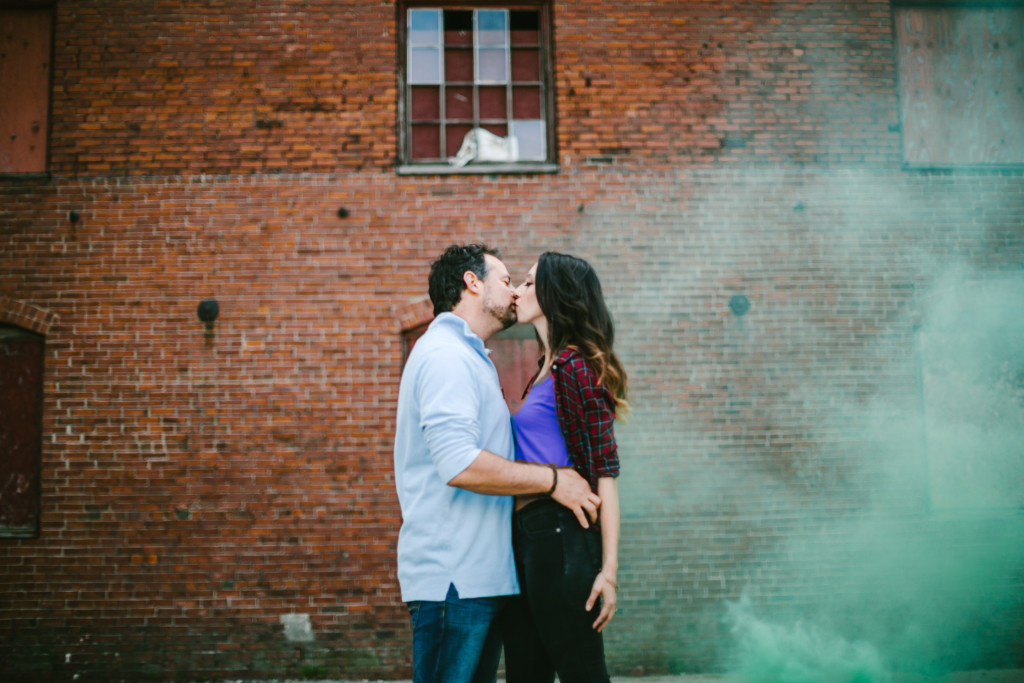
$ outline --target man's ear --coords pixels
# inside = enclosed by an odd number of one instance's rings
[[[463,273],[463,279],[466,286],[467,290],[476,294],[482,293],[483,289],[483,281],[472,271],[468,270]]]

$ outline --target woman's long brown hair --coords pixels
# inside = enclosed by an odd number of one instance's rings
[[[554,356],[569,346],[577,348],[599,377],[600,383],[606,387],[615,402],[616,413],[626,414],[629,408],[627,397],[627,375],[613,349],[614,326],[604,299],[600,282],[594,269],[584,260],[570,255],[545,251],[539,258],[535,281],[538,303],[548,323],[548,347]]]

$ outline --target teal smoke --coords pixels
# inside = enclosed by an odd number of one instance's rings
[[[844,415],[858,439],[873,445],[865,471],[850,470],[847,483],[873,495],[861,509],[804,526],[800,534],[781,542],[770,559],[796,568],[793,581],[810,589],[798,605],[753,604],[762,588],[753,583],[748,597],[726,605],[726,620],[732,639],[730,672],[746,683],[877,683],[917,676],[932,679],[960,670],[1010,668],[1020,666],[1021,628],[1024,623],[1024,520],[1020,515],[1024,499],[1024,279],[991,277],[983,287],[960,276],[940,285],[928,303],[921,329],[922,396],[919,403],[882,394],[864,405],[843,407]],[[908,492],[925,491],[925,504],[907,502]]]
[[[872,644],[864,642],[850,642],[827,630],[799,621],[788,624],[769,623],[756,615],[748,598],[744,597],[738,602],[728,604],[728,617],[732,632],[740,646],[735,674],[748,683],[876,683],[885,679],[886,673],[881,656]]]

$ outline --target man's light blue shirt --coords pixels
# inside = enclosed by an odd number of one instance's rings
[[[479,494],[449,486],[448,482],[468,467],[484,449],[511,460],[515,457],[509,413],[501,392],[497,373],[482,339],[471,330],[467,322],[453,313],[441,313],[414,346],[404,369],[399,392],[394,455],[396,483],[403,519],[398,542],[398,575],[403,601],[444,601],[450,584],[454,584],[461,599],[518,594],[511,539],[512,497]]]

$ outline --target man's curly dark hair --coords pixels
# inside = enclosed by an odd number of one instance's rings
[[[498,251],[480,243],[472,243],[463,245],[452,244],[432,263],[429,276],[429,294],[433,307],[434,315],[450,311],[457,305],[466,286],[463,276],[466,271],[472,271],[482,280],[486,278],[487,270],[485,255],[499,257]]]

